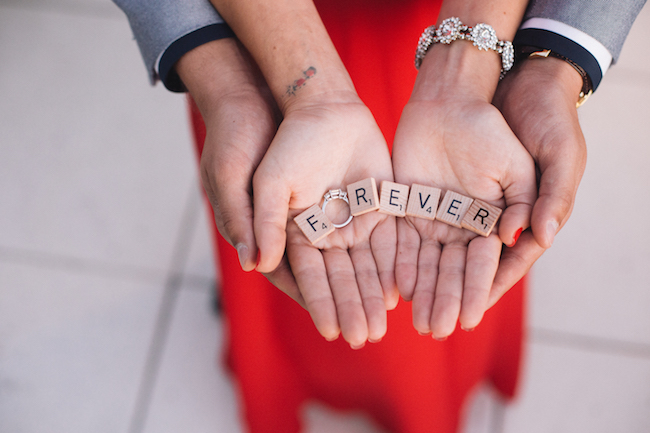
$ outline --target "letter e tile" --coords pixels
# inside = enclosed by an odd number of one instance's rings
[[[382,181],[381,186],[381,192],[379,212],[400,217],[404,217],[406,214],[406,209],[408,201],[409,186],[387,181]]]
[[[294,218],[294,220],[298,226],[313,245],[336,230],[333,224],[318,205],[315,204]]]
[[[379,210],[379,198],[376,185],[376,182],[374,178],[368,178],[354,183],[347,186],[348,199],[350,203],[350,211],[353,216],[361,215],[371,211]]]
[[[475,200],[464,217],[461,224],[463,228],[470,230],[482,236],[489,236],[503,210],[499,208],[486,203],[479,200]]]
[[[406,213],[405,215],[433,220],[436,218],[436,214],[441,194],[441,190],[437,188],[425,186],[417,184],[413,184],[410,189],[410,193]]]
[[[448,190],[445,195],[437,213],[436,218],[438,220],[456,227],[461,228],[461,223],[463,218],[473,202],[472,198],[464,196],[458,193]]]

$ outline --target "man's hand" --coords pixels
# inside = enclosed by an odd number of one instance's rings
[[[531,220],[532,232],[525,232],[514,248],[508,248],[504,252],[491,294],[489,304],[493,305],[506,291],[522,277],[545,250],[550,247],[558,230],[565,224],[571,213],[578,187],[584,171],[586,162],[586,145],[577,117],[576,103],[582,84],[581,76],[567,63],[556,58],[526,59],[514,68],[499,84],[493,102],[501,111],[512,130],[534,159],[536,164],[539,188],[539,196],[534,206]]]
[[[242,268],[249,272],[256,267],[258,252],[253,226],[252,185],[253,174],[267,150],[279,124],[279,114],[267,85],[245,48],[234,39],[227,38],[202,45],[184,55],[176,65],[177,71],[200,109],[206,125],[206,138],[201,159],[201,176],[204,188],[214,211],[217,228],[227,241],[236,248]],[[300,304],[305,305],[289,268],[284,260],[282,265],[265,275],[277,286]]]
[[[206,138],[201,159],[201,176],[204,188],[214,211],[217,228],[227,241],[237,249],[242,268],[247,271],[254,270],[257,259],[257,248],[253,230],[252,183],[253,174],[269,146],[277,128],[275,104],[262,76],[243,46],[234,39],[226,38],[202,45],[184,55],[176,65],[177,70],[200,110],[206,126]]]

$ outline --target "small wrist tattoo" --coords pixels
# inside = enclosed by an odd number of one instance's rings
[[[308,70],[303,71],[303,77],[300,78],[294,81],[291,85],[287,86],[286,95],[295,95],[296,91],[303,87],[309,79],[313,77],[317,73],[316,69],[312,66],[307,69]]]

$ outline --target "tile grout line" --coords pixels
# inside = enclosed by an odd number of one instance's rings
[[[78,273],[82,273],[105,277],[134,280],[150,283],[157,283],[164,277],[164,271],[142,266],[134,266],[123,264],[116,264],[54,253],[51,253],[14,247],[6,247],[0,246],[0,262],[5,263],[14,263],[26,266],[41,268],[48,268]]]
[[[184,213],[181,221],[166,282],[149,347],[129,425],[128,433],[140,433],[144,431],[147,419],[167,340],[172,323],[173,315],[183,278],[183,272],[189,253],[193,233],[196,226],[199,204],[196,192],[196,185],[192,182],[192,189],[187,200]]]
[[[638,343],[571,333],[567,332],[537,328],[532,328],[530,334],[530,340],[533,342],[546,345],[560,347],[567,347],[576,350],[581,350],[593,352],[646,359],[650,358],[650,344]]]

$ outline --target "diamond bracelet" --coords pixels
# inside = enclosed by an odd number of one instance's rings
[[[490,25],[483,23],[478,23],[473,28],[463,24],[458,17],[451,17],[444,20],[437,29],[434,25],[427,27],[422,34],[419,39],[415,56],[415,68],[419,68],[427,52],[431,45],[436,43],[449,44],[454,41],[459,40],[469,40],[480,50],[492,50],[501,55],[502,65],[500,80],[511,69],[514,63],[514,49],[511,42],[498,40],[495,30]]]

